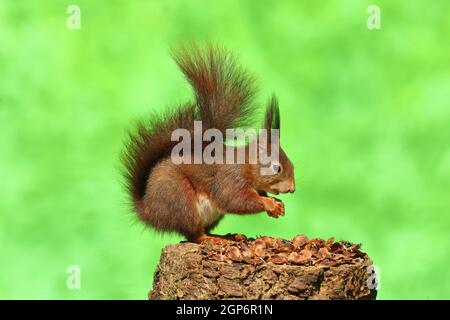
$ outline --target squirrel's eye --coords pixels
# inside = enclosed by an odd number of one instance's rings
[[[275,164],[271,166],[273,167],[272,168],[275,173],[280,173],[281,169],[281,166],[276,164]]]

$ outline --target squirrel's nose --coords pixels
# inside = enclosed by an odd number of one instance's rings
[[[290,193],[294,193],[295,191],[295,185],[296,184],[292,183],[289,190]]]

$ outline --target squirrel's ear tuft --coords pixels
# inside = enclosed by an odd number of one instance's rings
[[[276,129],[280,130],[280,114],[279,110],[278,101],[275,95],[272,95],[272,96],[267,106],[264,125],[265,129]]]

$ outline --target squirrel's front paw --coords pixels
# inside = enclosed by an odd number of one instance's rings
[[[265,207],[265,209],[268,215],[272,217],[277,218],[280,216],[284,216],[285,212],[285,208],[283,202],[277,199],[273,198],[268,198],[264,201]]]

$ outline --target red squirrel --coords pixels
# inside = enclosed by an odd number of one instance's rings
[[[202,120],[202,131],[212,128],[217,129],[225,135],[226,129],[250,126],[258,108],[252,100],[256,92],[254,80],[236,61],[230,53],[220,48],[210,46],[203,50],[196,47],[176,51],[172,56],[192,87],[196,99],[162,115],[152,115],[149,120],[139,122],[136,131],[131,133],[122,158],[124,166],[125,184],[132,198],[134,210],[144,222],[152,226],[159,231],[176,232],[185,236],[188,241],[199,243],[205,240],[218,237],[210,235],[210,230],[214,228],[225,213],[250,214],[266,211],[269,216],[276,218],[285,214],[284,204],[279,200],[268,195],[295,191],[294,170],[293,165],[283,150],[279,148],[278,161],[268,164],[272,174],[262,174],[262,166],[261,162],[251,163],[247,155],[244,163],[232,164],[227,163],[197,164],[186,163],[176,164],[171,160],[171,151],[178,142],[172,140],[172,131],[183,127],[193,134],[195,121]],[[280,129],[280,119],[277,99],[273,96],[268,102],[265,114],[264,127],[267,131],[264,149],[271,150],[275,145],[271,139],[271,130]],[[249,143],[240,146],[223,144],[224,155],[227,150],[237,154],[242,147],[248,156]]]

